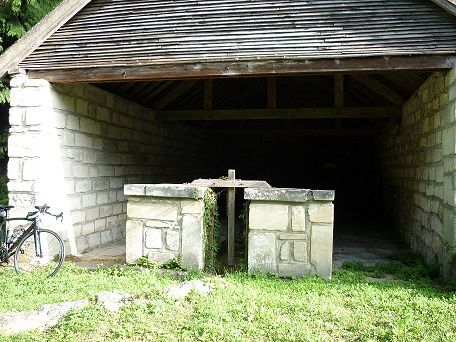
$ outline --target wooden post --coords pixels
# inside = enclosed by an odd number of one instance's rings
[[[228,227],[228,255],[227,262],[228,266],[234,266],[235,262],[234,254],[235,250],[234,249],[235,227],[235,188],[228,188],[227,195],[227,205]],[[228,170],[228,180],[235,180],[235,170]]]
[[[268,89],[267,102],[267,106],[269,109],[273,109],[277,108],[277,87],[276,78],[274,77],[269,77],[268,80]]]
[[[213,83],[212,79],[206,79],[204,82],[204,105],[203,105],[205,110],[209,110],[212,109],[213,105]]]
[[[340,108],[344,107],[344,87],[345,89],[344,82],[344,75],[342,74],[337,74],[335,75],[334,86],[335,90],[334,103],[335,107]],[[336,128],[341,128],[342,124],[341,120],[340,118],[336,120]]]
[[[334,99],[335,107],[339,107],[339,108],[344,106],[344,75],[342,74],[336,74],[335,77],[335,97]]]

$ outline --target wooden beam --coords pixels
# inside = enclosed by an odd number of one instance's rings
[[[234,266],[235,262],[235,250],[234,246],[235,234],[235,198],[236,188],[228,188],[227,193],[227,204],[228,226],[228,251],[227,262],[228,266]],[[228,180],[233,181],[235,180],[235,170],[228,170]]]
[[[154,102],[153,108],[157,110],[161,110],[162,109],[175,100],[195,85],[198,81],[199,80],[192,80],[188,81],[184,81],[180,82],[172,89],[155,103]]]
[[[233,181],[234,180],[214,179],[199,179],[190,183],[193,185],[206,187],[217,188],[231,188],[229,187],[236,188],[271,188],[271,186],[265,181],[245,180],[241,180],[237,179]]]
[[[0,59],[0,76],[3,76],[12,69],[16,68],[20,62],[21,62],[43,43],[47,39],[78,12],[88,4],[92,0],[64,0],[58,5],[26,34],[8,49],[1,54]]]
[[[204,120],[240,120],[273,119],[330,119],[339,118],[343,119],[352,118],[387,118],[401,115],[401,107],[346,107],[338,108],[330,107],[328,108],[301,108],[279,109],[256,109],[222,110],[199,110],[161,111],[157,112],[156,117],[160,120],[174,121],[181,120],[187,121]]]
[[[392,103],[399,106],[403,104],[405,100],[402,96],[384,84],[372,77],[367,75],[352,74],[351,77],[352,77],[373,91],[385,98]]]
[[[206,79],[204,82],[204,109],[209,110],[213,108],[213,80],[211,79]]]
[[[379,132],[378,130],[370,128],[336,128],[292,129],[270,129],[266,128],[262,129],[247,129],[211,129],[210,134],[216,137],[230,137],[251,138],[256,139],[259,137],[273,138],[278,137],[298,137],[339,136],[360,136],[358,137],[372,136]]]
[[[272,109],[278,108],[277,107],[277,85],[276,78],[274,77],[269,77],[267,80],[268,87],[267,88],[268,92],[267,97],[267,108]]]
[[[452,56],[442,55],[421,55],[419,56],[369,57],[332,59],[263,61],[227,62],[215,62],[184,64],[149,65],[113,66],[73,69],[58,69],[28,70],[30,78],[40,78],[57,83],[90,82],[94,83],[133,80],[153,80],[221,77],[263,76],[292,75],[350,72],[378,72],[408,70],[413,71],[436,70],[445,70],[453,68]]]

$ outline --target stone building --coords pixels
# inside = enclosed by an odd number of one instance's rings
[[[382,227],[384,234],[397,234],[430,262],[438,262],[446,279],[454,276],[456,268],[456,5],[448,0],[289,1],[189,1],[63,0],[57,8],[0,57],[0,73],[11,78],[11,96],[8,183],[10,204],[17,206],[15,215],[28,210],[32,204],[45,202],[66,212],[63,235],[72,254],[125,237],[127,201],[123,186],[131,184],[184,183],[203,177],[219,178],[229,168],[236,168],[241,178],[265,179],[274,186],[292,188],[335,189],[335,235],[340,227],[363,224],[366,230]]]

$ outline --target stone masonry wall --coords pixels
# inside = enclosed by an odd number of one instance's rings
[[[180,257],[183,265],[186,269],[200,270],[204,268],[204,225],[203,221],[204,207],[204,195],[207,188],[182,185],[125,185],[125,193],[128,197],[128,217],[126,235],[126,261],[133,263],[142,257],[146,257],[157,264],[169,263],[174,259]]]
[[[334,207],[332,203],[334,199],[334,191],[316,191],[292,189],[245,189],[245,199],[250,200],[248,219],[249,225],[248,248],[248,268],[250,274],[260,273],[284,276],[302,276],[310,274],[317,274],[327,279],[331,279],[332,271]]]
[[[201,176],[199,166],[203,166],[200,148],[202,143],[202,136],[197,130],[178,125],[168,126],[155,121],[154,112],[137,104],[89,85],[54,85],[42,80],[32,80],[23,75],[17,75],[11,82],[11,96],[8,183],[10,204],[18,206],[11,215],[25,214],[36,204],[48,203],[56,211],[65,211],[65,220],[60,232],[66,241],[69,253],[75,254],[92,247],[124,237],[126,219],[127,199],[123,192],[123,184],[138,183],[188,181]]]
[[[456,88],[455,69],[447,73],[442,72],[434,73],[404,105],[402,121],[390,124],[379,139],[379,145],[384,176],[384,187],[386,202],[390,204],[389,211],[406,241],[412,249],[423,254],[429,263],[437,262],[441,267],[442,274],[448,279],[455,275],[454,259],[456,235],[456,145],[455,141],[456,131]]]

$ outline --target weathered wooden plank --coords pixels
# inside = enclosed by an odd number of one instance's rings
[[[272,188],[266,181],[246,180],[234,179],[236,180],[214,179],[199,179],[192,182],[192,185],[208,187],[215,188],[231,188],[229,187],[238,188]]]
[[[277,119],[330,119],[339,118],[343,119],[352,118],[385,118],[401,116],[401,107],[344,107],[340,108],[332,107],[326,108],[295,108],[281,109],[250,109],[228,110],[191,110],[169,111],[161,111],[157,112],[156,116],[158,120],[174,121],[181,120],[185,121],[206,120],[254,120]]]
[[[374,72],[407,70],[412,71],[439,70],[447,70],[453,68],[452,56],[446,55],[424,56],[394,57],[389,58],[381,57],[350,58],[344,59],[331,59],[272,61],[267,62],[259,61],[233,62],[219,63],[220,62],[208,63],[134,66],[91,68],[83,69],[79,68],[67,69],[29,70],[29,77],[46,79],[51,82],[61,83],[84,82],[93,82],[97,83],[117,81],[177,79],[219,77],[261,76],[274,75],[296,75],[347,72]]]
[[[399,106],[403,104],[405,100],[402,96],[379,81],[374,78],[367,75],[361,75],[353,74],[350,76],[363,84],[363,85],[369,88],[385,98],[392,103]]]
[[[227,262],[228,266],[234,266],[235,262],[235,250],[234,246],[235,234],[235,200],[236,188],[228,188],[227,193],[227,204],[228,226],[228,253]],[[235,170],[228,170],[228,180],[235,181]]]

